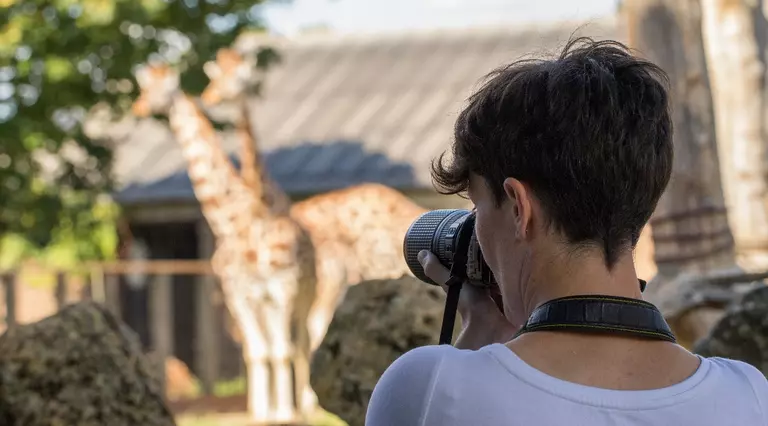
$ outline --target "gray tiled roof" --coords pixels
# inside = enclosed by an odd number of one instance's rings
[[[280,47],[283,63],[269,73],[263,99],[254,103],[254,119],[268,168],[275,180],[289,192],[320,192],[365,182],[380,182],[403,190],[430,188],[429,162],[448,147],[456,114],[481,77],[495,67],[531,53],[554,49],[562,45],[580,24],[570,23],[545,28],[462,30],[392,35],[353,37],[328,36],[294,40]],[[162,201],[192,201],[193,195],[179,148],[165,126],[151,120],[131,124],[131,131],[116,150],[116,176],[121,186],[116,198],[126,204]],[[577,33],[598,38],[617,37],[613,21],[590,22]],[[230,134],[223,134],[223,145],[234,157],[238,147]]]

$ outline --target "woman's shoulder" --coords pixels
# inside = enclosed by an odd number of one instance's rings
[[[428,345],[415,348],[408,351],[396,359],[395,363],[416,363],[456,356],[459,354],[473,351],[459,349],[451,345]]]
[[[749,383],[750,385],[759,387],[764,390],[768,390],[768,381],[763,373],[756,367],[746,362],[733,359],[718,357],[702,357],[702,361],[710,363],[711,367],[720,372],[720,374],[731,378],[735,382],[741,382],[745,384]]]
[[[436,392],[450,385],[446,380],[462,380],[453,373],[460,371],[462,376],[466,376],[472,368],[472,358],[478,363],[488,362],[489,358],[482,349],[478,351],[459,349],[449,345],[431,345],[417,348],[409,351],[397,358],[385,371],[374,388],[369,404],[366,419],[366,426],[401,424],[418,424],[419,420],[427,414],[427,410]],[[457,369],[457,363],[461,363],[461,368]]]
[[[721,377],[725,378],[726,382],[735,387],[747,387],[752,389],[759,398],[766,404],[768,404],[768,380],[764,374],[757,368],[749,363],[738,360],[718,357],[702,358],[710,363],[713,369],[719,371]]]
[[[447,365],[460,361],[465,368],[470,367],[474,363],[485,363],[493,360],[486,353],[488,346],[477,350],[459,349],[450,345],[427,345],[410,350],[399,357],[392,363],[385,374],[395,371],[402,371],[422,375],[430,375],[439,374],[440,369]]]
[[[420,385],[436,379],[444,363],[453,361],[458,357],[466,356],[468,352],[476,352],[456,348],[450,345],[427,345],[410,350],[399,357],[386,369],[377,386],[403,386],[410,387],[414,384]]]
[[[708,362],[711,369],[718,373],[718,390],[722,395],[726,395],[730,398],[748,404],[756,404],[760,411],[763,420],[768,423],[768,380],[763,372],[751,364],[739,360],[717,357],[711,357],[707,358],[703,358],[704,362]]]

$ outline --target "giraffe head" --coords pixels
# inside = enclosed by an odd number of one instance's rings
[[[258,75],[258,71],[255,63],[231,48],[223,48],[218,51],[215,60],[204,63],[204,71],[209,78],[210,82],[201,95],[201,100],[205,105],[210,106],[226,101],[231,101],[246,93],[253,85]]]
[[[179,88],[179,73],[167,65],[149,65],[147,66],[142,66],[136,70],[135,75],[140,91],[139,98],[133,103],[132,108],[133,114],[139,117],[145,117],[154,114],[163,114],[167,113],[171,106],[173,99]]]

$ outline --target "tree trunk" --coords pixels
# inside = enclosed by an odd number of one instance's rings
[[[757,36],[756,18],[763,18],[761,9],[749,5],[747,0],[702,0],[703,30],[715,104],[718,146],[726,204],[728,208],[730,225],[734,235],[737,258],[740,266],[748,270],[768,270],[768,214],[765,203],[766,189],[764,114],[764,64]]]
[[[662,67],[670,76],[670,93],[675,135],[675,154],[673,175],[667,190],[660,200],[652,220],[655,255],[660,275],[675,276],[683,272],[704,272],[734,265],[732,237],[726,215],[718,161],[714,118],[701,30],[700,4],[698,0],[633,0],[623,2],[629,23],[628,28],[630,44],[642,55]]]
[[[629,44],[640,54],[663,68],[670,77],[670,100],[674,129],[675,156],[671,182],[660,200],[651,222],[658,273],[647,287],[646,298],[657,305],[667,317],[681,344],[689,347],[720,317],[704,310],[687,311],[698,302],[684,285],[684,277],[735,269],[735,259],[732,236],[726,212],[717,152],[715,123],[701,28],[701,6],[699,0],[626,0],[621,7],[626,18]]]

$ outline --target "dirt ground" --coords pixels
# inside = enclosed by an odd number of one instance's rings
[[[169,409],[176,415],[182,415],[216,413],[235,413],[247,411],[247,402],[246,395],[236,395],[223,397],[209,396],[204,396],[188,399],[177,400],[168,402]]]
[[[251,426],[247,413],[247,404],[245,395],[238,395],[229,397],[204,397],[191,400],[168,403],[173,413],[179,426]],[[342,420],[330,413],[320,410],[310,421],[307,426],[347,426]],[[287,425],[273,425],[277,426],[289,426]],[[289,425],[293,426],[303,426],[301,425]]]

